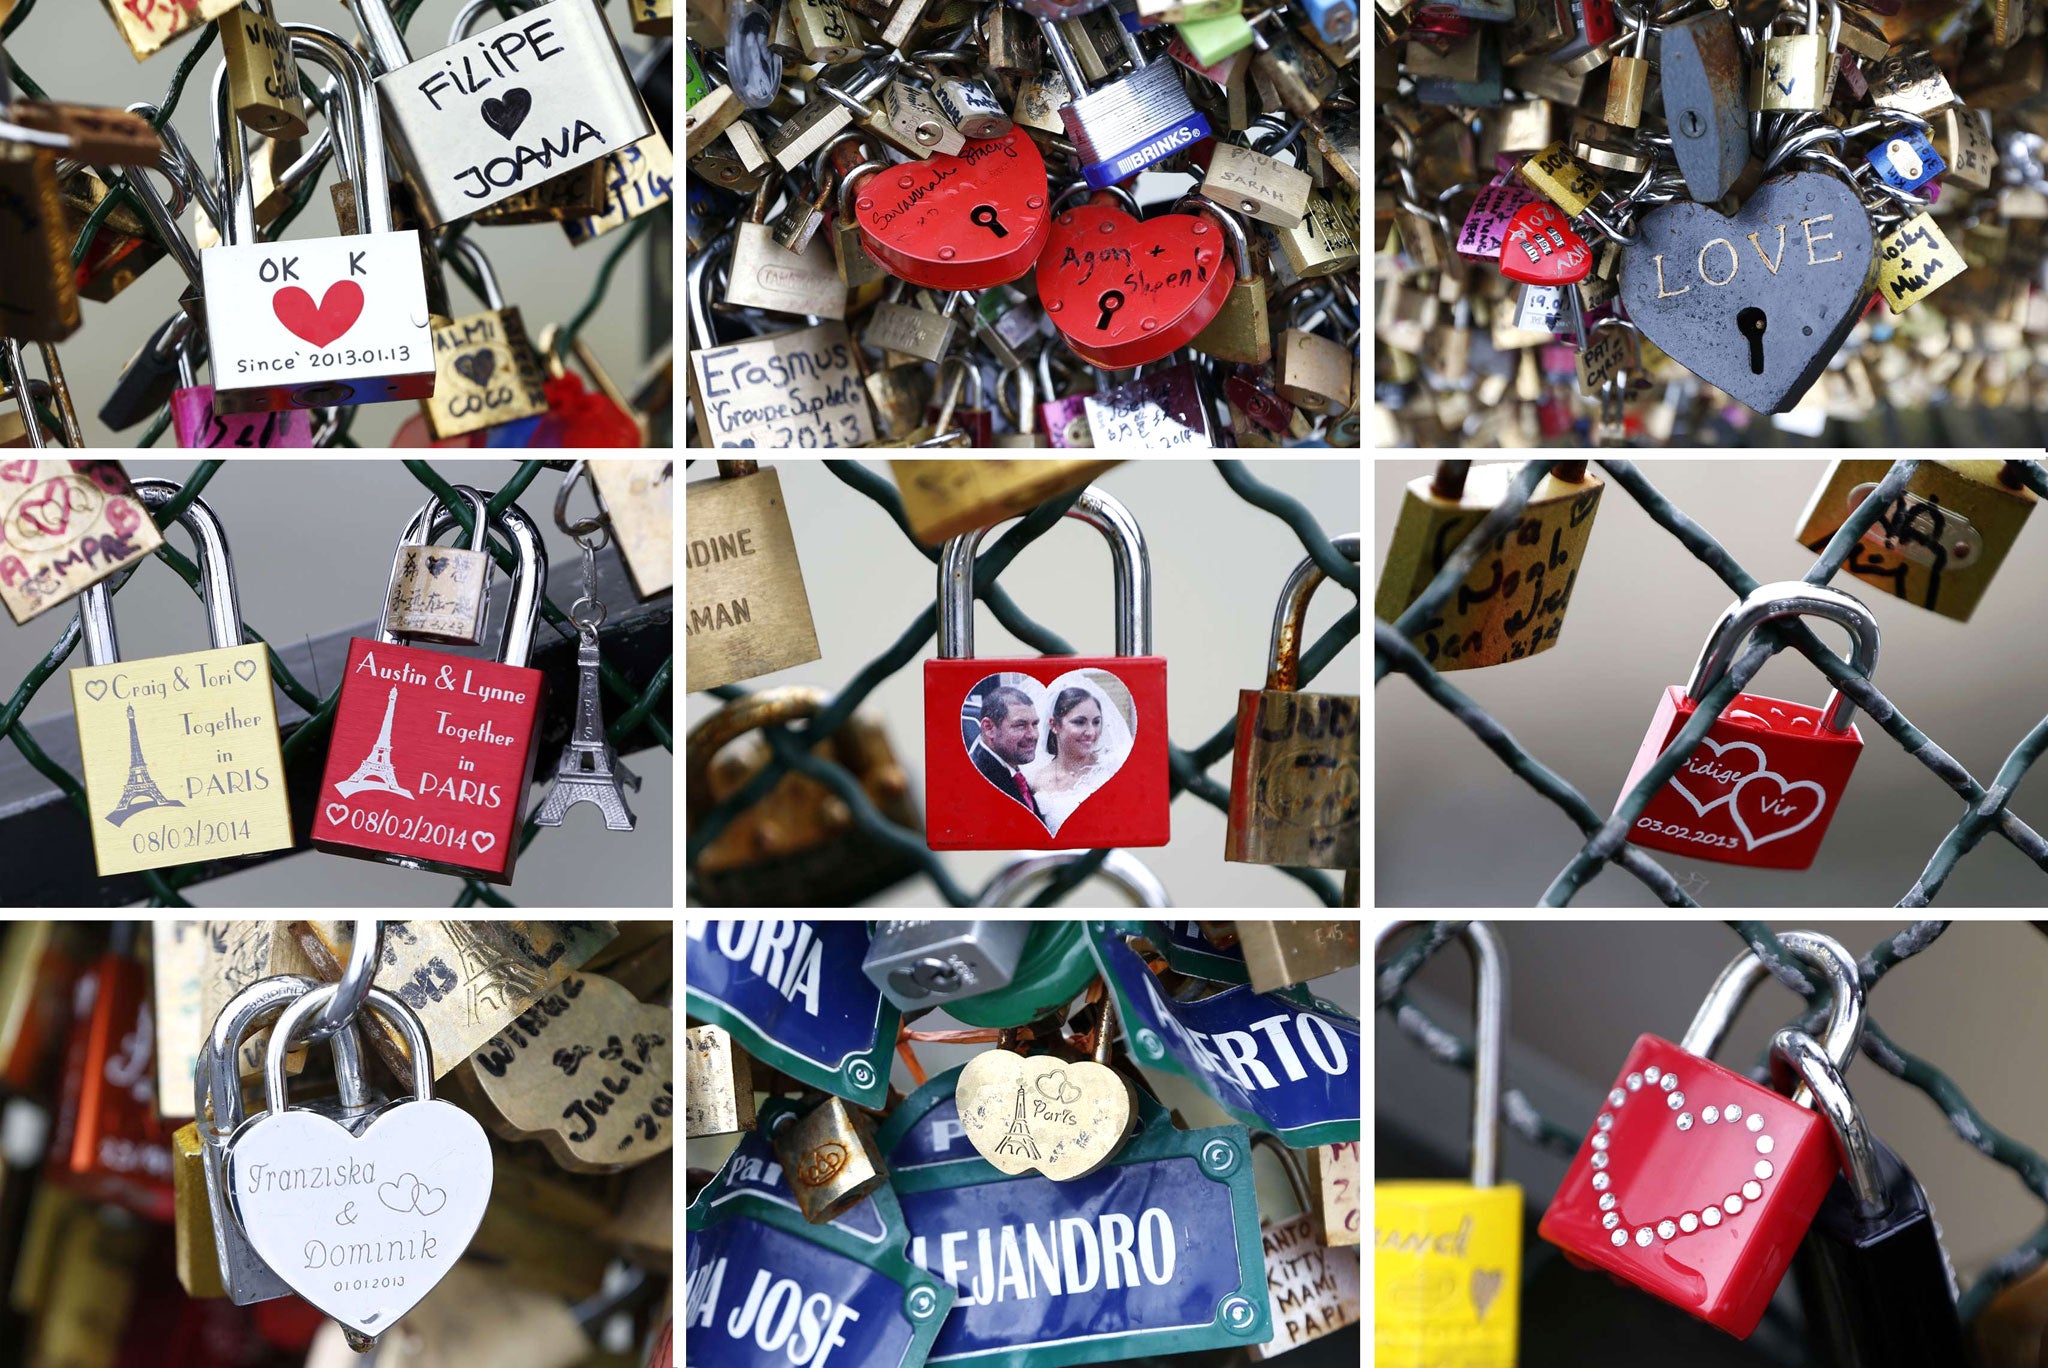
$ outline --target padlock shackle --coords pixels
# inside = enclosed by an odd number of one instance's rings
[[[1686,697],[1696,704],[1720,681],[1752,633],[1765,622],[1792,616],[1819,616],[1843,626],[1852,636],[1851,668],[1867,679],[1873,677],[1880,650],[1880,628],[1873,614],[1860,600],[1837,589],[1796,581],[1766,583],[1726,609],[1715,625],[1688,680]],[[1831,732],[1846,733],[1856,708],[1853,701],[1836,689],[1823,710],[1823,725]]]
[[[1856,1201],[1857,1214],[1867,1221],[1885,1217],[1891,1207],[1873,1141],[1863,1117],[1824,1046],[1810,1034],[1787,1027],[1774,1035],[1769,1056],[1773,1087],[1783,1093],[1797,1083],[1813,1094],[1815,1108],[1828,1118],[1843,1167]]]
[[[1865,993],[1855,959],[1841,943],[1820,932],[1799,930],[1778,933],[1780,942],[1802,962],[1819,970],[1834,990],[1823,1043],[1838,1072],[1845,1072],[1859,1048],[1865,1023]],[[1678,1045],[1687,1052],[1711,1060],[1751,990],[1770,973],[1754,950],[1745,950],[1731,960],[1715,981]],[[1803,1084],[1791,1096],[1798,1105],[1812,1107],[1813,1095]]]
[[[286,1056],[302,1028],[340,992],[340,983],[323,984],[295,998],[283,1011],[273,1026],[265,1057],[266,1112],[280,1115],[287,1109]],[[398,1029],[404,1040],[411,1069],[412,1100],[431,1101],[433,1097],[433,1070],[431,1044],[417,1015],[391,992],[373,987],[363,1002],[364,1010],[379,1016]],[[353,1032],[343,1031],[334,1036],[337,1046]]]
[[[1298,687],[1299,655],[1306,612],[1311,596],[1327,576],[1312,557],[1304,557],[1292,570],[1284,584],[1275,613],[1269,647],[1268,679],[1265,687],[1269,691],[1294,692]],[[1355,564],[1360,559],[1359,533],[1347,533],[1331,538],[1331,545]]]
[[[406,42],[391,13],[387,0],[343,0],[364,37],[375,72],[380,75],[396,71],[412,61]]]
[[[975,907],[1013,907],[1026,905],[1026,898],[1040,883],[1048,881],[1061,869],[1088,854],[1085,850],[1014,856],[999,868],[977,896]],[[1124,891],[1133,907],[1164,908],[1173,906],[1167,891],[1157,875],[1137,857],[1124,849],[1112,849],[1097,872]]]
[[[430,529],[435,530],[438,521],[440,531],[446,531],[452,518],[445,518],[446,504],[436,493],[414,516],[401,536],[400,546],[425,546]],[[487,549],[488,518],[487,501],[483,493],[474,487],[460,484],[451,487],[471,506],[472,520],[469,550],[480,552]]]
[[[692,821],[715,802],[709,781],[710,768],[718,752],[737,737],[764,726],[785,724],[811,717],[823,708],[827,696],[823,690],[808,686],[787,686],[756,691],[730,703],[696,724],[686,736],[686,812]]]
[[[467,262],[478,278],[481,298],[487,309],[501,311],[508,307],[498,278],[480,245],[465,234],[440,244],[439,251],[442,255],[452,254]]]
[[[179,516],[179,522],[192,536],[211,646],[218,649],[242,645],[242,627],[232,561],[221,523],[204,500],[195,497]],[[88,665],[112,664],[120,659],[108,582],[100,581],[80,595],[80,620]],[[137,478],[130,483],[133,494],[149,510],[171,501],[183,488],[176,482],[158,478]]]
[[[503,664],[527,667],[545,593],[548,560],[538,529],[516,502],[502,510],[493,524],[519,558],[513,577],[512,593],[501,627],[498,659]],[[426,536],[429,544],[459,523],[448,509],[437,504],[438,510]],[[387,628],[390,598],[387,588],[385,613],[380,616],[377,640],[398,645],[398,637]],[[470,491],[488,499],[494,492]]]
[[[1127,508],[1110,494],[1091,484],[1065,513],[1099,530],[1110,543],[1115,605],[1115,654],[1123,658],[1152,655],[1151,613],[1152,591],[1149,557],[1143,533]],[[938,659],[973,658],[973,574],[976,550],[988,527],[981,527],[951,538],[945,545],[938,567]]]
[[[296,999],[322,986],[319,980],[304,975],[284,974],[265,977],[240,991],[223,1007],[201,1047],[194,1070],[194,1116],[202,1137],[215,1144],[223,1143],[245,1119],[239,1064],[241,1045],[251,1031],[282,1013]],[[367,1104],[359,1037],[353,1029],[336,1033],[332,1046],[340,1098],[347,1108],[361,1108]]]
[[[1474,979],[1473,1137],[1470,1182],[1475,1189],[1496,1186],[1499,1176],[1500,1114],[1508,1000],[1508,964],[1494,928],[1482,921],[1444,923],[1466,946],[1472,960]],[[1396,920],[1381,928],[1375,938],[1376,954],[1394,932],[1423,923]]]
[[[457,13],[451,27],[447,46],[451,46],[468,38],[475,27],[478,19],[488,10],[494,10],[500,0],[467,0]],[[544,0],[509,0],[522,13],[533,8]]]

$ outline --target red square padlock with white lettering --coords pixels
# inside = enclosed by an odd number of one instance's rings
[[[311,837],[321,849],[408,867],[511,883],[535,763],[544,678],[526,664],[546,585],[546,556],[536,527],[515,504],[499,514],[493,525],[517,552],[519,564],[503,622],[498,662],[399,643],[387,625],[392,597],[389,593],[377,639],[351,639]],[[424,530],[427,543],[455,524],[436,499],[416,516],[400,545]],[[490,497],[457,485],[466,496]]]
[[[1656,792],[1629,832],[1630,843],[1696,858],[1765,868],[1804,869],[1811,865],[1862,750],[1862,737],[1850,720],[1854,705],[1838,691],[1820,708],[1749,693],[1738,694],[1669,781]],[[1622,799],[1693,716],[1698,702],[1720,679],[1756,625],[1777,617],[1814,614],[1843,624],[1854,638],[1853,665],[1867,678],[1875,668],[1879,644],[1878,624],[1862,602],[1837,590],[1798,582],[1766,584],[1728,609],[1714,629],[1687,686],[1667,688],[1622,789]]]
[[[939,571],[939,658],[925,662],[928,845],[935,850],[1080,849],[1163,846],[1170,836],[1166,661],[1150,653],[1150,564],[1141,531],[1122,503],[1091,485],[1067,513],[1101,530],[1110,543],[1114,568],[1117,655],[1109,657],[973,658],[973,558],[985,527],[951,539],[943,550]]]
[[[1679,1045],[1646,1033],[1635,1043],[1539,1226],[1539,1234],[1578,1264],[1604,1270],[1740,1338],[1752,1333],[1806,1233],[1840,1165],[1832,1126],[1812,1105],[1804,1087],[1788,1098],[1709,1060],[1749,989],[1766,973],[1754,954],[1746,951],[1723,972]],[[1786,932],[1779,939],[1801,960],[1821,970],[1836,989],[1824,1045],[1839,1071],[1856,1053],[1863,1025],[1863,996],[1853,957],[1832,939],[1810,932]]]

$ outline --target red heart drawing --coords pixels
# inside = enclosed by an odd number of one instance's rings
[[[1502,275],[1520,282],[1541,285],[1573,284],[1585,278],[1593,265],[1592,251],[1571,226],[1568,218],[1553,204],[1541,201],[1522,206],[1511,218],[1500,259]]]
[[[1236,278],[1235,264],[1221,232],[1205,215],[1169,213],[1140,223],[1107,197],[1059,214],[1038,264],[1038,290],[1048,316],[1076,354],[1100,367],[1123,368],[1163,358],[1193,338],[1220,310]]]
[[[1045,166],[1037,146],[1020,127],[1000,138],[971,141],[960,153],[904,163],[875,173],[858,182],[853,214],[869,252],[879,263],[912,284],[937,289],[979,289],[1020,279],[1038,259],[1048,226],[1048,196]]]
[[[273,294],[273,311],[285,328],[315,348],[324,348],[347,333],[361,315],[365,301],[361,287],[352,280],[340,280],[329,286],[322,301],[316,306],[309,292],[297,286],[285,286]]]
[[[1748,776],[1736,785],[1731,797],[1731,817],[1751,850],[1804,829],[1818,819],[1827,804],[1827,790],[1811,780],[1789,781],[1767,770]]]
[[[1727,802],[1742,780],[1766,769],[1767,760],[1763,750],[1753,743],[1742,741],[1717,742],[1703,738],[1698,749],[1680,767],[1669,783],[1701,815]]]

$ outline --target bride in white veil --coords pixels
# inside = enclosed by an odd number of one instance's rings
[[[1042,743],[1043,757],[1026,769],[1025,775],[1051,833],[1056,833],[1069,815],[1120,768],[1132,745],[1132,727],[1101,689],[1084,677],[1063,682],[1051,699],[1050,720]]]

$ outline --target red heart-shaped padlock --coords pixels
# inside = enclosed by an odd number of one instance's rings
[[[1543,200],[1522,206],[1510,219],[1500,259],[1502,274],[1511,280],[1538,285],[1576,284],[1590,273],[1593,259],[1591,249],[1571,226],[1568,218],[1554,205]]]
[[[1119,369],[1161,359],[1191,340],[1219,313],[1236,277],[1235,264],[1222,233],[1203,215],[1167,214],[1140,222],[1105,196],[1057,216],[1038,269],[1038,291],[1046,312],[1076,355],[1101,367]]]
[[[855,220],[870,254],[893,274],[915,285],[944,290],[979,289],[1016,280],[1030,271],[1046,239],[1049,200],[1044,162],[1037,147],[1020,127],[999,138],[971,141],[960,153],[905,163],[870,175],[856,187]]]

